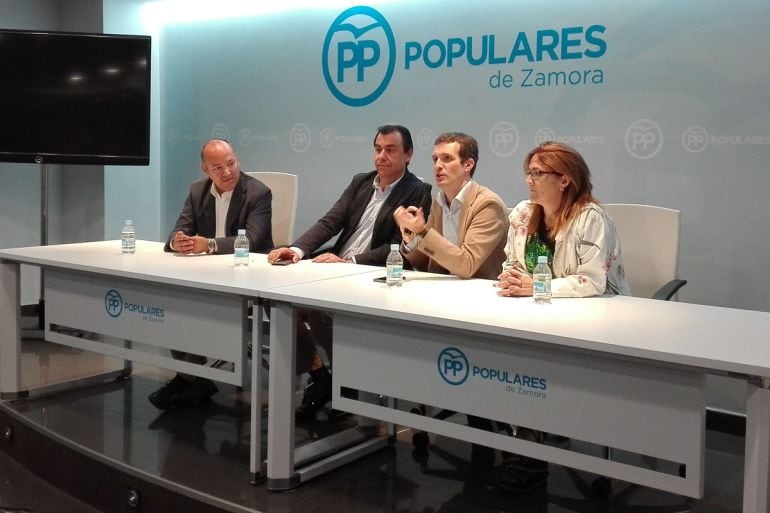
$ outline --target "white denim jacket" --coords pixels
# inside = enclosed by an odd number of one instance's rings
[[[578,215],[566,229],[556,235],[552,271],[554,278],[551,285],[553,297],[583,297],[606,294],[630,295],[630,289],[625,277],[620,245],[615,225],[611,218],[600,205],[593,203],[584,207]],[[527,228],[532,210],[532,203],[526,200],[519,203],[510,213],[508,235],[505,251],[509,265],[524,269]]]

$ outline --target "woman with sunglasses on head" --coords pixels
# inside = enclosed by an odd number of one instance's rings
[[[506,258],[498,284],[498,294],[502,296],[533,296],[532,275],[539,256],[546,256],[553,275],[551,289],[553,297],[583,297],[607,294],[630,295],[630,290],[624,272],[619,241],[614,222],[593,196],[589,169],[582,156],[573,148],[563,143],[547,141],[530,151],[524,162],[524,178],[530,190],[530,199],[521,202],[510,212],[507,244],[505,248]],[[547,462],[512,454],[505,457],[500,484],[517,492],[527,491],[544,483],[548,476]],[[527,428],[517,427],[513,436],[542,444],[544,433]]]

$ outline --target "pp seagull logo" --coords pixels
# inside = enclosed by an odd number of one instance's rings
[[[330,91],[340,102],[353,107],[365,106],[375,101],[386,90],[395,70],[396,52],[395,39],[391,28],[386,19],[376,10],[367,6],[358,6],[347,9],[338,16],[331,25],[324,40],[322,55],[322,64],[324,79]]]

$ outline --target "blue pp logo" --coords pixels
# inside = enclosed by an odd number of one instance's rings
[[[109,315],[114,318],[118,317],[122,313],[123,307],[123,301],[121,296],[117,290],[111,289],[106,293],[105,298],[105,308],[108,314]]]
[[[322,56],[322,65],[325,82],[330,91],[340,102],[353,107],[365,106],[375,101],[386,90],[395,69],[396,53],[395,39],[391,28],[386,19],[376,10],[367,6],[357,6],[345,10],[334,20],[325,37]]]
[[[465,382],[469,375],[470,367],[467,359],[463,352],[456,348],[452,347],[443,350],[439,355],[437,361],[439,374],[445,382],[451,385],[460,385]]]

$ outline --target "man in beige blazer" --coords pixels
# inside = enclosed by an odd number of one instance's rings
[[[436,139],[432,156],[436,183],[440,190],[432,205],[427,222],[418,206],[400,207],[394,213],[394,217],[402,233],[402,252],[416,270],[455,275],[461,278],[478,278],[497,279],[505,259],[504,248],[507,231],[507,209],[501,198],[491,190],[476,183],[473,178],[478,160],[478,143],[473,137],[460,133],[444,133]]]

